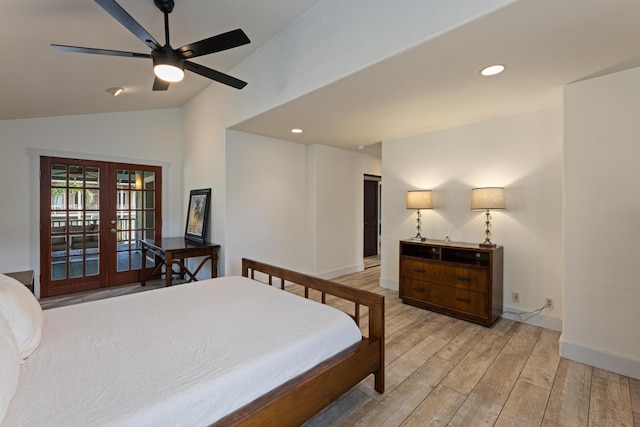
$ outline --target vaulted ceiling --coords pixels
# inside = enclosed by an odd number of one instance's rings
[[[4,53],[0,75],[0,120],[39,117],[179,107],[211,83],[209,79],[188,72],[183,81],[164,92],[153,92],[152,60],[60,52],[49,45],[58,44],[147,53],[151,50],[117,21],[93,0],[34,0],[22,1],[0,0],[0,45]],[[251,43],[229,50],[197,58],[192,61],[224,73],[271,38],[319,0],[176,0],[175,8],[169,16],[172,47],[177,47],[241,27],[250,38]],[[162,44],[165,40],[163,14],[154,4],[153,0],[117,0],[119,5]],[[114,97],[104,91],[111,87],[124,87],[126,92],[122,96]]]
[[[381,141],[499,117],[562,106],[562,86],[582,79],[640,66],[640,2],[628,0],[519,0],[488,15],[463,25],[327,86],[238,124],[235,129],[302,143],[320,143],[353,150],[358,146],[372,146]],[[149,60],[63,53],[49,47],[51,43],[148,52],[146,46],[91,0],[31,0],[0,3],[0,38],[4,55],[1,68],[0,119],[8,119],[179,107],[209,84],[217,84],[195,74],[187,74],[184,81],[165,92],[151,92],[153,79]],[[241,27],[253,42],[247,45],[193,60],[203,65],[226,72],[315,4],[319,0],[217,0],[178,0],[174,12],[170,15],[172,43],[174,47]],[[159,40],[164,40],[162,15],[151,0],[120,0],[120,4],[144,27]],[[480,77],[479,68],[494,63],[506,64],[506,71],[494,77]],[[126,96],[114,98],[104,91],[114,86],[125,86]],[[304,133],[295,136],[289,132],[292,127],[304,128]]]

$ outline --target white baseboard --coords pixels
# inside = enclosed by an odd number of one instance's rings
[[[558,331],[562,331],[562,319],[557,317],[551,316],[543,312],[542,313],[527,319],[527,315],[523,314],[521,318],[515,314],[507,313],[503,313],[501,317],[541,327]],[[397,280],[387,279],[381,278],[379,283],[381,287],[392,290],[398,290],[399,286]],[[504,306],[502,311],[506,312],[523,313],[522,310],[514,307]]]
[[[397,280],[388,279],[380,278],[379,283],[381,287],[392,290],[398,291],[399,289],[399,284]]]
[[[364,265],[365,264],[361,263],[356,265],[340,269],[322,273],[315,276],[322,278],[330,280],[334,278],[363,271],[364,271]]]
[[[543,312],[542,313],[532,317],[527,320],[522,320],[527,318],[527,315],[523,314],[521,318],[515,314],[507,313],[503,313],[501,317],[541,327],[558,331],[562,331],[562,318],[551,316]],[[384,288],[397,291],[399,288],[398,280],[380,278],[380,286]],[[502,311],[506,312],[523,313],[522,310],[514,307],[504,306]]]
[[[562,331],[562,318],[552,316],[545,313],[545,310],[538,314],[529,318],[530,314],[526,314],[522,309],[504,305],[501,317],[512,320],[545,328],[557,331]],[[521,316],[514,314],[513,313],[521,314]]]
[[[613,372],[640,380],[640,360],[632,357],[616,354],[600,349],[593,348],[575,343],[566,341],[563,333],[560,338],[560,355],[568,359]]]

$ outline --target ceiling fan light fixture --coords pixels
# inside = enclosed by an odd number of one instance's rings
[[[184,77],[184,66],[183,59],[178,55],[169,47],[166,46],[162,49],[157,49],[152,52],[152,55],[154,67],[154,74],[160,79],[170,82],[180,82]]]
[[[160,64],[154,66],[154,74],[159,78],[165,81],[172,82],[177,82],[181,81],[184,77],[184,71],[176,66],[167,64]]]

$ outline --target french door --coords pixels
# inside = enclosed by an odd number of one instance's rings
[[[51,296],[130,283],[139,281],[142,260],[139,240],[143,238],[161,238],[162,218],[161,206],[162,184],[161,167],[107,162],[47,157],[41,157],[40,200],[40,271],[41,296]]]

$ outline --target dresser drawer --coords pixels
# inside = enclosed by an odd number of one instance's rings
[[[417,299],[422,300],[427,302],[430,300],[431,288],[432,285],[430,283],[410,278],[406,278],[401,286],[400,297],[408,297]]]
[[[487,295],[483,293],[479,293],[449,286],[434,284],[431,287],[430,298],[433,303],[473,315],[483,316],[487,316]]]
[[[427,261],[422,261],[411,259],[404,259],[402,262],[402,273],[405,278],[410,279],[408,278],[425,281],[430,281],[434,279],[439,272],[434,271],[434,265],[439,267],[439,264],[431,263]]]
[[[488,270],[482,269],[445,265],[436,266],[443,270],[439,276],[442,280],[438,280],[440,283],[449,284],[457,288],[475,291],[485,293],[488,291]]]

